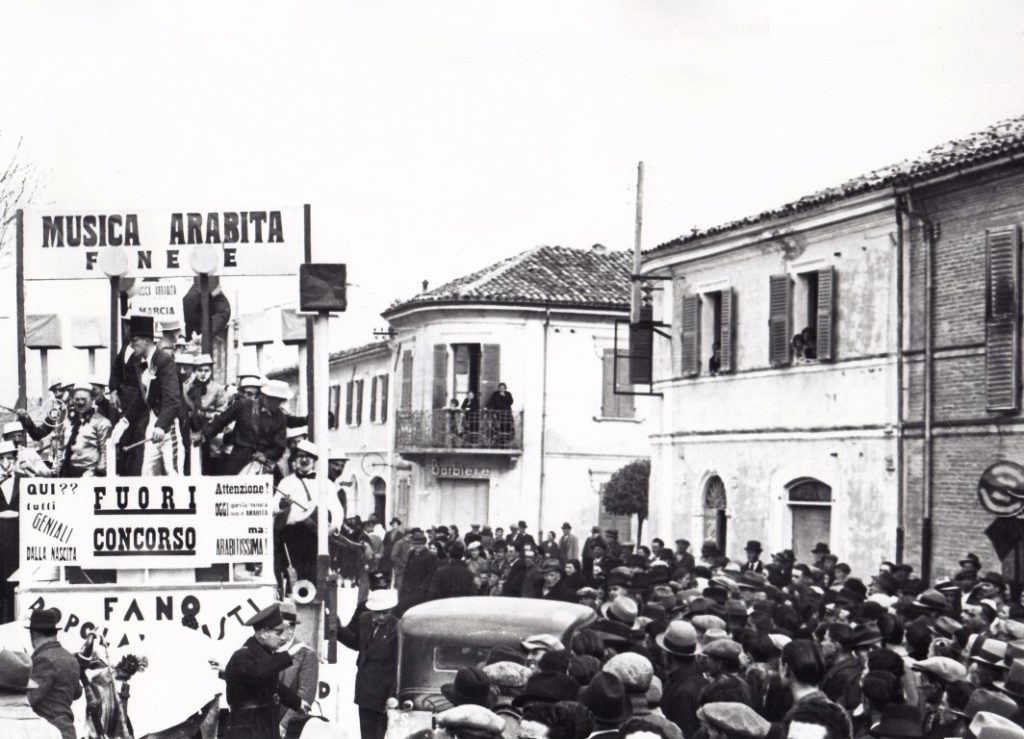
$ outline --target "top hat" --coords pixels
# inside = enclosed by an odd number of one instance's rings
[[[128,323],[128,329],[127,333],[129,338],[142,337],[152,339],[155,335],[155,324],[153,316],[137,315],[129,316]]]
[[[460,668],[456,674],[453,682],[441,685],[441,693],[455,706],[470,704],[487,707],[490,701],[490,680],[483,670],[474,666]]]

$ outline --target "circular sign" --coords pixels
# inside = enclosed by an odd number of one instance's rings
[[[220,250],[215,246],[211,244],[203,244],[195,246],[190,255],[190,265],[193,271],[198,274],[213,274],[216,272],[220,258]]]
[[[1013,517],[1024,511],[1024,467],[1013,462],[1001,461],[990,466],[982,475],[978,484],[978,494],[981,505],[989,512],[999,517]]]
[[[125,251],[120,248],[108,248],[100,252],[97,260],[102,271],[109,277],[123,277],[128,271],[128,257]]]

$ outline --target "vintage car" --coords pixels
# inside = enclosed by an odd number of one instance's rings
[[[450,706],[441,693],[441,686],[452,681],[459,668],[484,664],[493,648],[500,646],[517,648],[526,637],[538,634],[549,634],[558,637],[567,647],[575,631],[591,624],[596,617],[592,609],[576,604],[528,598],[520,599],[497,597],[459,597],[428,602],[414,607],[404,614],[399,625],[399,648],[395,699],[390,702],[388,735],[406,736],[419,728],[431,728],[432,714]]]

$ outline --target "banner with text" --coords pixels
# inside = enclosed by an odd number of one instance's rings
[[[59,565],[114,569],[199,568],[215,564],[260,563],[269,572],[272,568],[272,481],[268,475],[236,478],[200,477],[83,478],[71,479],[28,478],[21,481],[20,549],[21,565]]]
[[[139,211],[114,213],[67,213],[28,211],[24,212],[24,254],[25,278],[29,280],[104,278],[102,254],[113,249],[124,250],[123,268],[127,277],[193,277],[192,254],[198,249],[219,276],[296,275],[304,257],[304,220],[302,207],[264,210],[184,212]]]

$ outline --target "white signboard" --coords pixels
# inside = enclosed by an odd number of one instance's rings
[[[272,568],[273,486],[270,476],[243,477],[168,477],[49,479],[32,477],[21,481],[20,550],[21,566],[58,565],[116,569],[141,569],[206,567],[214,564],[261,563],[269,572]]]
[[[190,259],[197,248],[216,253],[216,274],[222,276],[263,275],[295,275],[304,256],[304,221],[302,207],[237,211],[174,212],[170,211],[137,211],[113,213],[66,213],[51,211],[26,211],[24,215],[24,262],[26,280],[43,280],[104,278],[99,255],[111,249],[125,250],[127,277],[193,277]]]
[[[131,314],[153,316],[157,324],[168,323],[176,320],[184,323],[183,314],[182,300],[190,287],[190,283],[166,279],[153,281],[140,281],[134,286],[134,290],[129,302],[129,310]]]

